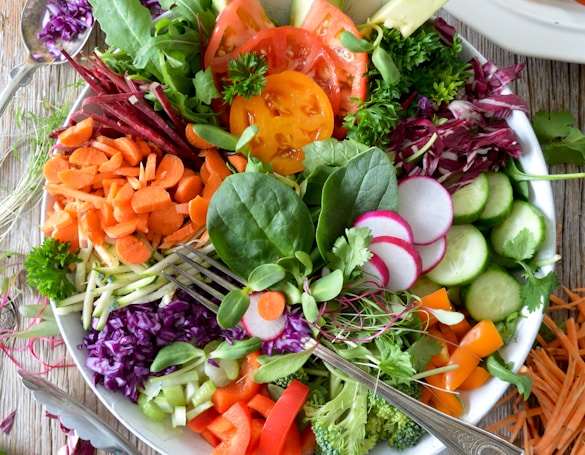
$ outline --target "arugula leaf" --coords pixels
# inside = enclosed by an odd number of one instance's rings
[[[43,295],[53,300],[60,301],[72,295],[76,290],[75,285],[69,280],[67,276],[70,271],[70,266],[81,261],[77,254],[71,252],[69,242],[61,242],[51,237],[47,237],[41,246],[33,248],[25,260],[24,267],[27,272],[27,279],[30,285],[34,287]]]
[[[497,351],[496,353],[491,355],[487,358],[486,365],[488,370],[491,375],[500,379],[503,381],[516,385],[519,393],[523,395],[525,399],[529,398],[532,385],[532,379],[528,376],[515,373],[511,370],[512,365],[506,363]]]
[[[568,163],[580,166],[585,165],[585,134],[575,127],[576,121],[572,113],[568,111],[558,111],[546,112],[540,109],[532,118],[532,125],[538,139],[542,146],[545,159],[549,165]]]

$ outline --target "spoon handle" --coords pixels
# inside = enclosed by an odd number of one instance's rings
[[[33,72],[44,63],[34,62],[29,60],[12,69],[11,74],[11,79],[7,85],[0,94],[0,116],[4,113],[5,109],[13,97],[18,88],[28,85],[31,81]]]

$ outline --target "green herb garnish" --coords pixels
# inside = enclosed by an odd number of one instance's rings
[[[30,285],[34,287],[43,295],[51,299],[58,301],[62,300],[72,295],[76,290],[75,285],[68,279],[67,274],[71,271],[69,266],[82,261],[76,254],[71,252],[69,242],[61,242],[58,240],[51,237],[45,239],[42,245],[38,247],[34,247],[28,255],[24,263],[24,267],[28,274],[27,279]]]
[[[237,96],[244,96],[247,100],[253,96],[260,95],[266,83],[265,73],[267,72],[268,68],[265,57],[254,53],[239,54],[236,59],[228,61],[228,77],[230,82],[224,85],[223,99],[227,104],[231,104]]]

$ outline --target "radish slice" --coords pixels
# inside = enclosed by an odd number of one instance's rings
[[[421,245],[415,244],[415,247],[418,251],[420,255],[422,262],[422,273],[425,274],[431,270],[441,261],[445,254],[447,242],[445,235],[437,240],[429,244],[425,245]]]
[[[398,185],[399,207],[399,213],[411,226],[414,236],[414,243],[422,245],[431,243],[444,236],[452,224],[453,218],[453,204],[451,196],[444,186],[432,178],[425,176],[414,176],[402,180]]]
[[[422,262],[419,253],[413,244],[405,240],[394,237],[384,236],[374,238],[368,248],[383,260],[388,268],[389,278],[386,288],[392,292],[409,289],[417,280],[421,274],[422,266]]]
[[[353,227],[359,228],[366,227],[370,229],[373,237],[384,236],[388,236],[400,238],[413,243],[413,232],[411,227],[408,223],[399,213],[389,210],[375,210],[363,214],[358,217],[353,224]]]
[[[262,318],[258,311],[258,302],[261,292],[257,292],[250,295],[250,304],[247,310],[242,317],[242,324],[250,336],[256,336],[263,341],[272,341],[280,336],[285,331],[286,319],[284,314],[273,320],[269,320]]]
[[[372,252],[372,256],[368,262],[361,267],[363,274],[364,284],[367,286],[373,286],[377,288],[382,288],[386,286],[389,280],[389,273],[388,268],[383,260],[376,254]]]

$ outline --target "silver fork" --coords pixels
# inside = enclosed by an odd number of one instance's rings
[[[381,396],[399,409],[432,434],[456,454],[465,455],[480,455],[500,454],[505,455],[524,454],[524,451],[493,434],[468,423],[443,413],[405,394],[386,383],[377,379],[308,336],[304,341],[304,348],[312,350],[314,355]],[[171,273],[169,268],[162,273],[181,289],[216,313],[219,307],[211,298],[221,301],[227,292],[245,284],[243,280],[222,264],[200,251],[188,245],[183,245],[183,251],[175,251],[177,255],[199,273],[192,275],[171,263],[171,267],[175,273]],[[222,292],[204,280],[202,276],[206,277],[224,290]],[[184,284],[187,279],[192,286]],[[179,280],[178,275],[184,278]]]

